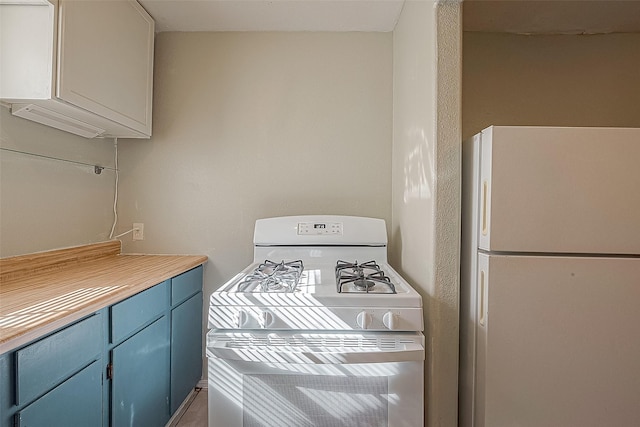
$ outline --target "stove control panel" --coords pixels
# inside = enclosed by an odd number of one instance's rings
[[[343,235],[343,224],[338,222],[300,222],[297,227],[298,235]]]
[[[356,327],[362,329],[373,329],[382,330],[386,329],[391,330],[397,330],[404,320],[403,320],[399,314],[391,311],[375,310],[370,310],[368,311],[364,310],[356,315]]]
[[[258,329],[281,330],[348,330],[389,331],[423,331],[423,326],[422,308],[417,307],[413,308],[392,309],[380,307],[357,308],[353,307],[323,307],[315,306],[287,307],[250,307],[216,306],[209,309],[209,327],[216,329],[240,329],[245,330]]]

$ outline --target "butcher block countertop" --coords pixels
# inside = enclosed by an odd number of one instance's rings
[[[137,255],[121,254],[121,241],[108,242],[0,259],[0,354],[7,352],[98,310],[111,305],[175,276],[205,263],[208,257],[197,255]]]

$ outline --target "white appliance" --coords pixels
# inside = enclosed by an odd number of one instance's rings
[[[461,281],[461,330],[459,422],[461,427],[542,427],[632,426],[640,422],[640,129],[620,128],[563,128],[491,126],[463,144],[463,234]]]
[[[254,237],[254,262],[211,295],[207,339],[209,427],[257,426],[280,427],[355,427],[418,427],[423,425],[424,399],[424,344],[422,303],[420,295],[387,264],[387,238],[385,222],[380,219],[344,216],[311,215],[263,219],[256,221]]]

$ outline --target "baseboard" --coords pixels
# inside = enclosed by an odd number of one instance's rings
[[[208,387],[208,384],[207,379],[202,379],[197,383],[196,387],[206,391]]]
[[[195,387],[185,399],[167,423],[165,427],[175,427],[180,419],[184,414],[192,402],[195,398],[200,389],[199,387]]]

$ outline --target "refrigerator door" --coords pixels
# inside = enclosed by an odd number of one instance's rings
[[[624,128],[564,128],[492,126],[481,133],[480,152],[481,163],[478,182],[479,204],[478,228],[479,248],[489,251],[563,253],[640,254],[640,157],[640,129]]]
[[[464,397],[461,401],[468,420],[460,424],[491,427],[512,426],[527,427],[554,426],[573,427],[627,426],[636,425],[640,419],[640,309],[640,258],[513,256],[479,254],[478,258],[476,330],[476,363],[474,374],[473,398]]]

